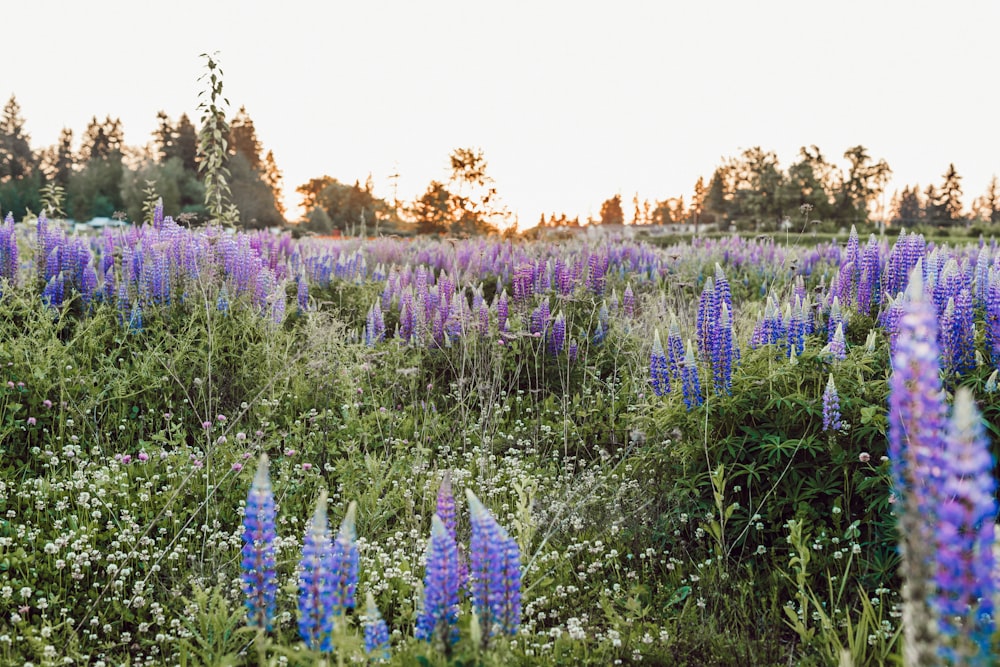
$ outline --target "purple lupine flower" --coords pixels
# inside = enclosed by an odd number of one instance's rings
[[[614,315],[618,314],[620,302],[615,288],[613,288],[610,296],[607,301],[608,303],[610,313]]]
[[[858,293],[857,306],[858,312],[864,315],[870,315],[873,306],[879,306],[881,295],[881,263],[880,246],[873,233],[861,254],[860,265],[860,281],[858,287]]]
[[[268,471],[269,462],[266,454],[262,454],[254,479],[249,491],[245,510],[241,567],[242,571],[242,588],[245,595],[249,625],[271,630],[275,612],[277,585],[275,552],[276,530],[276,509]]]
[[[917,261],[924,255],[926,243],[922,235],[912,233],[908,235],[903,229],[890,251],[887,265],[886,292],[893,297],[905,291],[910,274]]]
[[[404,342],[409,342],[416,332],[416,320],[415,309],[413,303],[413,295],[411,290],[406,290],[401,298],[400,306],[399,325],[399,336]]]
[[[595,345],[599,345],[603,342],[607,335],[608,329],[610,323],[609,318],[609,311],[606,303],[602,303],[601,307],[599,308],[597,322],[592,339]]]
[[[388,627],[380,613],[370,590],[366,595],[366,617],[364,625],[364,649],[370,660],[377,662],[387,662],[390,658],[390,640]]]
[[[549,321],[551,317],[548,299],[545,299],[532,311],[529,328],[529,332],[544,337],[547,333]]]
[[[681,369],[681,375],[683,399],[688,412],[694,407],[702,404],[703,401],[696,360],[693,349],[692,341],[688,340],[687,345],[687,349]]]
[[[153,211],[152,222],[155,229],[160,229],[163,224],[164,218],[164,209],[162,197],[158,199]]]
[[[131,332],[137,333],[143,331],[143,312],[140,304],[137,302],[132,305],[131,312],[129,316],[128,327]]]
[[[624,314],[627,318],[634,318],[636,313],[636,299],[630,282],[628,283],[623,294],[622,303]]]
[[[971,291],[964,286],[954,300],[954,310],[947,338],[952,342],[945,358],[949,372],[961,375],[969,372],[975,368],[974,331],[974,312]]]
[[[659,335],[658,330],[654,330],[654,339],[650,357],[650,380],[655,395],[659,397],[664,395],[670,392],[670,374],[668,362]]]
[[[548,334],[548,351],[553,355],[557,355],[561,353],[565,345],[566,329],[566,322],[565,317],[561,311],[554,318],[551,329]]]
[[[992,261],[990,248],[984,245],[980,249],[975,263],[973,284],[974,288],[973,296],[976,307],[985,306],[986,294],[989,282],[989,272],[992,265]]]
[[[64,276],[61,272],[49,279],[42,293],[42,299],[45,304],[53,309],[57,309],[61,307],[64,299]]]
[[[666,350],[668,358],[671,377],[677,381],[681,381],[681,368],[684,364],[685,350],[679,323],[675,313],[671,312],[667,332],[667,345]]]
[[[731,393],[732,377],[732,370],[734,351],[732,321],[731,313],[726,303],[722,300],[717,324],[713,327],[712,338],[712,358],[714,387],[717,394],[727,394]]]
[[[219,291],[216,304],[217,310],[223,313],[228,313],[229,309],[229,304],[228,291],[226,285],[222,285]]]
[[[1000,267],[992,266],[988,273],[986,292],[984,296],[985,306],[985,316],[984,314],[987,348],[994,367],[1000,367]]]
[[[605,287],[606,273],[608,267],[609,261],[607,254],[603,253],[591,253],[588,258],[588,272],[586,284],[588,288],[594,295],[599,297],[603,295]]]
[[[432,529],[426,552],[426,565],[424,583],[424,597],[423,608],[417,618],[414,636],[419,640],[430,642],[438,638],[444,646],[446,654],[450,652],[450,648],[458,639],[457,619],[458,615],[458,554],[455,542],[449,534],[442,520],[435,514],[432,518]]]
[[[714,280],[711,276],[706,279],[699,299],[696,322],[698,349],[703,358],[710,358],[711,341],[713,325],[717,310],[716,295],[714,287]]]
[[[458,542],[457,529],[457,516],[455,500],[453,495],[450,471],[445,471],[437,493],[436,508],[436,513],[441,519],[447,529],[449,534],[455,542],[458,550],[458,584],[460,589],[464,589],[468,582],[468,564],[464,555],[462,545]]]
[[[332,606],[334,615],[341,615],[345,610],[354,608],[356,603],[356,590],[359,572],[359,553],[356,543],[356,502],[352,501],[349,505],[336,537],[332,543],[330,572],[332,576]]]
[[[839,396],[831,373],[829,379],[822,397],[823,413],[823,431],[838,431],[842,424],[841,420]]]
[[[373,347],[377,342],[381,342],[384,338],[385,330],[385,323],[379,300],[375,300],[371,307],[369,308],[366,319],[366,324],[364,330],[364,341],[366,346]]]
[[[579,349],[578,343],[572,338],[568,347],[568,358],[571,363],[575,363],[578,359]]]
[[[508,331],[509,304],[506,289],[503,289],[496,301],[496,309],[497,315],[498,331],[503,332]]]
[[[842,307],[838,296],[834,296],[830,308],[827,327],[828,337],[828,342],[832,342],[835,332],[839,325],[845,332],[847,327],[847,316]]]
[[[13,215],[9,211],[0,230],[0,278],[5,278],[12,285],[16,284],[19,261],[19,253]]]
[[[938,590],[935,600],[942,635],[946,638],[945,655],[964,665],[992,665],[990,642],[994,630],[993,604],[996,588],[993,569],[994,561],[995,523],[997,518],[996,483],[993,474],[993,462],[980,415],[970,391],[963,386],[956,391],[953,414],[945,443],[944,460],[946,464],[936,527],[936,582]]]
[[[916,494],[922,507],[931,501],[925,496],[929,489],[937,488],[936,480],[926,477],[940,474],[942,468],[940,460],[946,413],[939,364],[940,353],[937,343],[937,319],[923,289],[918,263],[911,274],[906,294],[908,301],[903,304],[896,352],[892,358],[892,373],[890,380],[888,427],[889,455],[892,462],[893,480],[898,494]]]
[[[501,608],[499,619],[501,632],[511,636],[515,635],[519,629],[521,618],[521,553],[517,541],[512,537],[508,536],[505,541],[503,554],[502,577],[503,604]]]
[[[457,543],[457,530],[456,507],[455,500],[453,494],[451,480],[451,470],[444,472],[436,497],[436,514],[442,521],[453,540]]]
[[[894,494],[900,500],[899,523],[901,572],[906,583],[903,587],[903,608],[904,660],[910,664],[935,664],[936,642],[933,632],[934,613],[932,609],[934,544],[932,527],[937,524],[943,476],[948,464],[943,460],[946,413],[941,382],[934,307],[924,292],[920,261],[910,274],[906,294],[908,300],[903,304],[896,350],[892,357],[892,372],[889,382],[888,447]]]
[[[299,312],[302,313],[308,311],[309,287],[308,282],[303,274],[297,278],[297,304]]]
[[[836,328],[829,344],[829,349],[834,358],[838,360],[845,360],[847,356],[846,340],[844,334],[844,325],[842,321],[837,323]]]
[[[299,614],[298,625],[300,636],[310,649],[326,653],[333,652],[332,635],[334,620],[334,576],[330,569],[332,562],[332,547],[326,507],[328,494],[323,489],[317,502],[316,509],[305,534],[300,565],[298,610]]]
[[[512,635],[516,633],[520,623],[520,601],[521,589],[520,552],[517,544],[496,521],[492,514],[482,504],[471,490],[466,489],[472,532],[470,544],[471,560],[470,574],[473,606],[481,627],[483,649],[487,646],[490,639],[498,632]]]

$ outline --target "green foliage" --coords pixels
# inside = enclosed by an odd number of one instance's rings
[[[230,184],[230,173],[227,165],[229,128],[225,110],[229,101],[223,97],[223,73],[215,55],[201,54],[205,61],[206,72],[199,80],[205,82],[207,87],[199,93],[200,100],[198,108],[201,113],[201,127],[198,136],[199,169],[202,175],[205,189],[205,204],[212,224],[236,225],[241,215],[233,202]]]
[[[136,221],[151,220],[148,204],[158,198],[163,199],[164,211],[184,214],[192,214],[203,216],[205,209],[203,204],[204,196],[204,187],[197,177],[196,173],[185,169],[180,158],[173,157],[163,162],[145,162],[137,170],[128,172],[123,176],[122,189],[123,205],[129,220]],[[150,199],[148,190],[151,185],[155,190],[156,198]]]

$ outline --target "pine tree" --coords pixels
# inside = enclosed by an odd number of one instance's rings
[[[0,119],[0,182],[6,182],[10,180],[19,180],[29,176],[35,171],[36,163],[30,144],[30,136],[25,132],[24,125],[25,121],[21,115],[21,108],[13,94],[4,107]]]
[[[261,156],[262,146],[257,137],[254,124],[245,107],[242,105],[230,124],[229,151],[230,155],[242,154],[251,168],[258,171],[262,169],[262,160]]]
[[[73,133],[70,128],[63,128],[60,133],[59,140],[55,146],[51,146],[44,150],[41,156],[41,168],[48,182],[57,184],[64,188],[68,185],[70,177],[76,167],[76,158],[72,149]]]
[[[600,211],[600,224],[605,225],[620,225],[624,224],[624,214],[622,208],[620,194],[616,194],[611,198],[603,202]]]
[[[945,224],[954,224],[962,219],[961,186],[961,178],[952,162],[943,176],[944,180],[940,190],[939,202],[941,215]]]
[[[263,180],[270,188],[273,194],[275,205],[280,215],[285,218],[286,210],[283,199],[283,177],[281,172],[278,168],[274,156],[273,151],[268,150],[264,160],[262,176]]]
[[[898,196],[898,198],[894,205],[894,214],[891,222],[894,226],[905,227],[913,227],[921,222],[922,208],[918,186],[906,186]]]
[[[991,180],[984,198],[985,209],[987,210],[988,217],[988,221],[992,223],[996,223],[1000,222],[1000,183],[998,183],[998,178],[995,174]]]
[[[175,135],[173,151],[171,157],[180,157],[184,169],[194,172],[198,171],[197,153],[198,149],[198,136],[196,128],[186,113],[181,115],[175,128]]]
[[[103,122],[98,122],[95,115],[88,125],[83,136],[80,151],[80,162],[84,164],[95,159],[102,159],[116,156],[120,159],[122,155],[123,141],[123,131],[120,119],[116,118],[112,119],[109,114]]]

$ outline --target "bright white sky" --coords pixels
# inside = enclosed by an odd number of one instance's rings
[[[874,158],[885,158],[895,172],[889,191],[911,183],[939,184],[950,161],[963,177],[966,205],[984,192],[992,175],[1000,172],[1000,151],[997,29],[1000,24],[1000,2],[985,0],[942,2],[916,0],[760,1],[590,1],[358,0],[354,2],[189,0],[151,3],[129,0],[4,2],[0,103],[16,93],[34,149],[55,143],[61,127],[71,127],[78,141],[90,117],[119,116],[130,146],[148,142],[160,108],[175,120],[185,111],[195,120],[202,52],[219,52],[232,113],[245,104],[265,149],[273,149],[292,208],[300,203],[294,187],[324,173],[349,183],[372,174],[377,194],[392,199],[391,174],[398,172],[398,197],[409,201],[423,192],[431,179],[446,179],[449,151],[462,145],[482,148],[502,200],[519,215],[522,227],[534,224],[543,211],[596,216],[602,200],[621,192],[628,217],[634,192],[650,200],[690,194],[698,175],[709,177],[722,158],[756,145],[776,152],[784,168],[793,162],[799,146],[815,144],[839,163],[846,148],[862,143]]]

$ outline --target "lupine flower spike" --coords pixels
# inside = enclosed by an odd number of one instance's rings
[[[337,535],[332,544],[332,548],[330,572],[333,577],[332,598],[333,613],[338,616],[348,609],[354,608],[356,604],[356,590],[359,571],[359,553],[356,544],[356,503],[352,501],[342,522]]]
[[[300,635],[308,648],[326,653],[333,652],[332,635],[334,619],[332,557],[332,547],[326,507],[327,503],[327,494],[325,490],[320,494],[314,514],[306,531],[303,545],[299,579],[299,619],[298,624]]]
[[[277,587],[275,552],[276,530],[275,526],[276,512],[274,498],[269,476],[269,462],[266,454],[262,454],[248,497],[245,511],[241,567],[242,571],[242,587],[245,594],[249,625],[271,631],[275,610]]]
[[[388,662],[390,658],[390,644],[389,631],[386,623],[380,613],[371,592],[367,592],[366,597],[366,618],[364,626],[364,637],[365,651],[372,662]]]
[[[468,583],[468,564],[464,554],[462,544],[458,541],[457,532],[457,516],[455,499],[453,494],[450,471],[445,471],[437,493],[436,512],[444,524],[449,534],[456,543],[458,551],[458,581],[459,589],[465,589]]]
[[[909,300],[902,304],[896,348],[892,356],[892,373],[889,386],[888,445],[895,496],[902,500],[899,522],[903,606],[902,617],[904,663],[911,665],[937,665],[937,635],[931,603],[933,590],[933,537],[930,527],[936,523],[936,496],[941,486],[944,427],[946,422],[939,362],[940,354],[937,342],[937,319],[933,305],[924,294],[921,264],[919,260],[910,275],[906,293]]]
[[[432,518],[432,528],[426,554],[426,565],[424,583],[424,599],[423,608],[416,621],[415,638],[429,642],[439,637],[446,654],[450,654],[451,647],[458,639],[457,621],[458,617],[458,572],[457,549],[455,543],[441,519],[435,514]]]
[[[470,548],[470,574],[473,605],[481,631],[482,648],[488,646],[489,641],[497,632],[510,635],[516,634],[520,624],[521,598],[520,551],[516,541],[498,524],[493,516],[470,490],[466,489],[472,528]]]
[[[823,411],[823,431],[835,432],[840,429],[842,424],[841,418],[839,397],[832,373],[829,376],[827,385],[822,397]]]
[[[997,518],[996,483],[993,474],[993,462],[980,415],[969,389],[961,386],[956,392],[952,419],[946,440],[945,470],[936,530],[937,595],[935,608],[939,615],[939,628],[945,641],[942,653],[950,664],[975,666],[992,664],[990,641],[995,627],[993,603],[996,587],[993,569],[994,563],[995,523]]]

